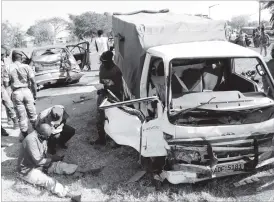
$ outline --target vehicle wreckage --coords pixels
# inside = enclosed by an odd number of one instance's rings
[[[108,96],[99,107],[106,112],[105,131],[117,144],[129,146],[137,150],[140,155],[141,163],[146,167],[147,171],[153,173],[155,179],[160,181],[167,180],[172,184],[191,183],[213,178],[249,172],[274,162],[274,105],[273,98],[274,82],[265,62],[259,54],[249,49],[228,42],[225,33],[225,23],[195,16],[173,14],[166,11],[161,11],[157,13],[116,14],[112,15],[113,30],[114,34],[115,62],[122,71],[124,82],[125,100],[119,100],[109,91]]]
[[[75,45],[53,45],[36,48],[31,53],[30,58],[22,49],[21,51],[23,54],[23,63],[30,65],[33,69],[35,73],[35,77],[38,87],[45,85],[56,84],[62,84],[60,83],[70,84],[79,82],[79,81],[84,74],[80,71],[87,65],[89,65],[89,42],[82,42]],[[70,81],[67,80],[68,76],[67,71],[70,75]]]

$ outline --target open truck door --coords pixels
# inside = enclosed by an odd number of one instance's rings
[[[78,44],[74,45],[68,45],[66,46],[68,49],[73,55],[76,61],[81,61],[81,63],[79,65],[82,71],[85,66],[85,65],[89,65],[89,42],[85,41],[87,42],[82,42]]]
[[[105,99],[100,106],[100,110],[101,109],[105,110],[105,115],[106,119],[105,124],[105,132],[118,144],[132,147],[138,151],[141,156],[145,157],[166,156],[167,152],[166,150],[168,146],[164,138],[163,133],[161,129],[161,116],[158,116],[154,119],[148,120],[143,113],[139,110],[127,106],[144,102],[157,102],[158,108],[161,108],[161,101],[156,97],[149,97],[145,98],[131,100],[127,101],[119,102],[114,101],[108,98]]]

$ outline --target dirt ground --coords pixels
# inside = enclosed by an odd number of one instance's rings
[[[88,142],[90,138],[94,139],[98,136],[95,125],[96,105],[96,87],[98,83],[97,72],[89,72],[82,78],[80,83],[67,87],[61,87],[41,90],[38,94],[37,109],[38,112],[55,104],[60,104],[65,106],[67,111],[70,116],[68,124],[76,128],[76,135],[69,141],[67,150],[58,150],[58,153],[65,155],[64,161],[77,164],[82,167],[90,167],[106,166],[98,176],[89,175],[82,178],[74,178],[70,176],[63,176],[53,175],[56,179],[71,189],[75,193],[82,193],[82,201],[187,201],[191,202],[220,201],[274,201],[274,166],[266,168],[255,173],[242,176],[237,176],[224,178],[200,183],[193,185],[173,185],[165,183],[160,190],[155,190],[148,176],[144,176],[140,181],[128,184],[127,182],[135,173],[141,169],[138,163],[138,155],[136,151],[130,148],[125,147],[121,147],[114,149],[109,145],[105,147],[99,147],[91,146]],[[66,198],[59,198],[41,188],[33,186],[23,182],[16,177],[16,166],[18,153],[20,146],[18,135],[20,131],[13,131],[6,126],[7,120],[2,112],[2,123],[12,135],[9,137],[2,137],[2,142],[6,143],[10,143],[10,146],[1,149],[2,201],[70,201]],[[241,180],[245,180],[248,184],[235,188],[232,184]],[[258,188],[266,184],[271,184],[259,192]],[[78,102],[82,98],[91,100]]]

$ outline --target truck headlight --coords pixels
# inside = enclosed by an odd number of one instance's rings
[[[201,160],[201,156],[199,152],[194,150],[179,150],[175,151],[175,159],[181,161],[188,162],[186,163],[196,162],[200,162]]]

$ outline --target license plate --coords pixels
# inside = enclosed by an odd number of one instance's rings
[[[233,164],[217,165],[214,171],[216,173],[227,172],[242,171],[244,170],[244,164],[242,163],[235,163]]]

